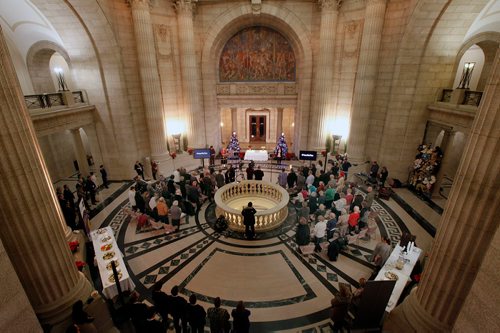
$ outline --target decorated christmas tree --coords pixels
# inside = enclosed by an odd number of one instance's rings
[[[276,159],[281,160],[285,159],[288,151],[288,147],[286,142],[284,133],[281,133],[280,137],[279,137],[277,145],[274,152],[275,154]]]
[[[230,141],[227,147],[228,150],[231,151],[236,152],[240,152],[240,147],[239,142],[237,137],[236,132],[233,132],[231,136]]]

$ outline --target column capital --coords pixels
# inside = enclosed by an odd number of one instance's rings
[[[342,0],[317,0],[319,5],[322,10],[336,10],[340,9],[342,2]]]
[[[387,0],[367,0],[366,2],[368,7],[368,5],[377,4],[386,4]]]
[[[126,0],[127,3],[133,8],[146,8],[148,9],[153,6],[151,0]]]
[[[189,13],[193,14],[196,6],[195,3],[195,1],[191,0],[176,0],[174,3],[174,7],[177,11],[179,13],[183,12],[185,13]]]

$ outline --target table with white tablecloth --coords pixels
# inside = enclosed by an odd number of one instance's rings
[[[103,287],[102,293],[106,298],[111,299],[118,295],[118,289],[114,281],[113,272],[111,266],[111,261],[114,260],[116,264],[116,268],[120,275],[119,281],[122,291],[128,290],[130,291],[134,290],[135,285],[130,277],[123,260],[123,256],[118,247],[114,235],[113,231],[110,226],[90,232],[91,240],[92,240],[101,280]]]
[[[248,150],[245,152],[244,159],[244,160],[263,161],[267,161],[269,157],[268,154],[269,153],[265,150]]]
[[[381,269],[375,279],[376,281],[385,280],[391,280],[387,277],[386,273],[390,272],[398,276],[397,280],[386,308],[386,312],[391,312],[395,307],[407,283],[410,279],[411,273],[422,251],[422,250],[414,246],[408,253],[400,254],[403,248],[399,245],[396,246],[387,260],[385,264]],[[403,256],[405,263],[402,269],[400,270],[396,268],[396,264],[400,256]]]

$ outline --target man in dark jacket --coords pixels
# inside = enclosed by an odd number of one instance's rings
[[[248,240],[249,239],[253,239],[255,234],[255,227],[254,229],[255,221],[255,215],[257,211],[253,208],[253,206],[252,202],[249,202],[247,207],[245,207],[242,211],[243,218],[243,222],[245,226],[245,234]]]
[[[187,320],[189,323],[191,329],[191,333],[204,333],[204,328],[206,321],[206,312],[202,306],[198,304],[196,304],[197,300],[196,296],[193,293],[189,298],[189,303],[187,307]]]
[[[176,284],[171,290],[170,302],[171,306],[171,314],[173,318],[174,328],[175,326],[176,333],[181,333],[181,322],[182,324],[182,332],[187,332],[187,322],[186,318],[187,302],[184,298],[178,295],[179,291],[179,288]]]

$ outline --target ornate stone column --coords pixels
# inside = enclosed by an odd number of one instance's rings
[[[90,173],[90,171],[86,154],[82,139],[81,137],[79,128],[76,128],[71,130],[71,134],[73,139],[73,144],[75,153],[79,168],[79,171],[82,176],[87,177]]]
[[[366,4],[365,15],[358,67],[355,83],[354,97],[351,114],[349,142],[348,141],[349,153],[349,157],[352,162],[359,163],[366,161],[365,147],[367,138],[368,124],[373,103],[376,82],[378,70],[378,63],[380,46],[385,15],[386,7],[386,0],[368,0]]]
[[[40,321],[45,324],[54,324],[69,317],[72,304],[79,299],[86,300],[92,289],[84,275],[78,272],[64,235],[62,226],[64,222],[41,151],[30,116],[27,111],[21,90],[3,35],[0,29],[0,129],[0,142],[2,153],[0,161],[0,173],[2,177],[2,186],[0,186],[0,220],[4,222],[0,229],[0,237],[32,306]]]
[[[162,103],[162,95],[157,63],[155,42],[149,4],[149,0],[129,0],[131,5],[139,66],[142,90],[143,101],[145,110],[150,145],[151,159],[159,161],[159,167],[160,173],[170,171],[172,165],[171,158],[167,150],[167,136]]]
[[[206,130],[203,105],[203,101],[201,91],[201,74],[196,55],[193,19],[193,12],[195,4],[193,0],[176,0],[175,7],[177,11],[178,28],[180,52],[181,70],[184,107],[184,113],[186,116],[186,121],[189,147],[204,147],[206,144]]]
[[[500,52],[498,52],[477,114],[474,121],[469,139],[465,147],[455,180],[441,220],[429,261],[423,275],[419,288],[414,292],[397,308],[392,312],[387,323],[388,328],[395,332],[405,326],[405,331],[430,332],[442,332],[451,331],[474,281],[493,238],[499,226],[498,219],[500,212],[500,198],[498,191],[500,184],[500,153],[500,115],[499,111],[500,99]],[[497,288],[493,280],[490,288]]]
[[[313,91],[309,133],[309,140],[308,148],[315,149],[321,149],[325,147],[326,141],[326,135],[330,135],[327,127],[329,118],[333,119],[335,112],[334,102],[332,100],[332,90],[334,75],[334,51],[337,26],[338,11],[340,6],[340,0],[318,0],[321,7],[321,19],[320,30],[319,51],[317,64],[315,70],[313,85]]]

